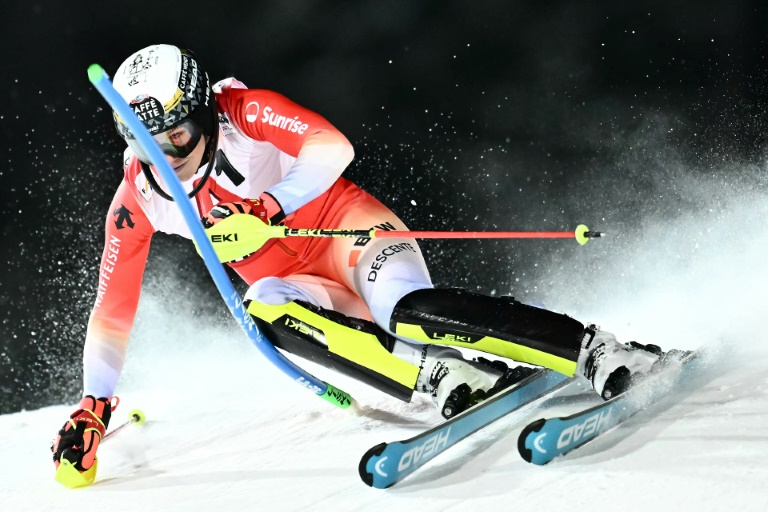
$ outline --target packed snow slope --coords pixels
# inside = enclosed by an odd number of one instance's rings
[[[695,388],[648,409],[611,433],[549,465],[537,468],[522,461],[516,450],[517,434],[527,420],[563,413],[593,402],[594,397],[576,396],[550,401],[537,409],[508,417],[452,448],[396,486],[386,491],[370,489],[359,480],[357,467],[361,456],[373,445],[413,435],[439,421],[431,404],[419,395],[408,405],[308,364],[311,372],[354,394],[367,414],[355,416],[334,408],[293,383],[267,364],[235,327],[211,327],[201,317],[167,314],[167,299],[158,291],[144,294],[120,392],[122,401],[112,422],[116,427],[134,407],[146,411],[147,425],[124,430],[101,447],[99,477],[94,487],[67,491],[55,482],[48,442],[73,408],[71,404],[0,416],[0,451],[3,460],[0,495],[3,510],[63,510],[85,506],[108,510],[418,510],[422,512],[452,510],[715,511],[768,511],[768,338],[765,333],[767,273],[766,266],[768,203],[760,192],[741,191],[711,210],[661,223],[650,223],[620,236],[593,241],[572,256],[542,263],[548,268],[542,300],[549,307],[601,325],[625,340],[633,339],[678,348],[715,347],[714,365]]]

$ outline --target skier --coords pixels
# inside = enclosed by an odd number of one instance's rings
[[[257,325],[277,347],[356,378],[407,402],[415,391],[430,394],[442,415],[448,418],[524,378],[538,365],[569,375],[582,374],[605,400],[625,390],[633,379],[648,372],[663,354],[656,345],[621,344],[610,334],[561,314],[519,303],[511,297],[493,298],[458,289],[434,288],[419,247],[414,239],[361,239],[289,238],[269,241],[258,250],[228,264],[250,285],[244,300]],[[254,215],[266,223],[301,228],[407,230],[406,226],[389,209],[341,175],[354,156],[350,142],[323,117],[272,91],[249,89],[233,77],[212,84],[192,53],[170,45],[154,45],[135,52],[115,72],[114,85],[157,141],[207,228],[233,215]],[[95,471],[96,452],[117,402],[114,394],[136,310],[151,238],[156,231],[192,237],[180,212],[124,121],[114,114],[117,131],[128,145],[124,155],[124,175],[107,214],[105,242],[95,303],[88,324],[84,348],[84,398],[54,440],[53,457],[56,468],[64,457],[81,473]],[[465,360],[456,347],[471,348],[528,365],[510,368],[502,361]]]

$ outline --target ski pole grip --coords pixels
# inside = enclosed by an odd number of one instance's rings
[[[321,397],[336,406],[342,409],[347,409],[353,404],[354,400],[351,395],[336,387],[324,381],[323,381],[327,388],[325,393]]]

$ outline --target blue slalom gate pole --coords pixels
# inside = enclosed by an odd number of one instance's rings
[[[268,360],[290,378],[338,407],[347,408],[352,404],[353,400],[349,394],[315,377],[296,365],[279,352],[265,337],[255,324],[221,264],[187,195],[158,145],[127,103],[114,88],[105,71],[97,64],[93,64],[88,69],[89,80],[112,108],[125,122],[167,185],[189,228],[213,280],[235,319],[253,343]]]

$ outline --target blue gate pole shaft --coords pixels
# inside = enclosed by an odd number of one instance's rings
[[[190,201],[181,184],[158,145],[127,103],[115,89],[104,70],[97,64],[93,64],[88,69],[89,80],[112,108],[126,124],[167,185],[189,228],[213,280],[235,319],[261,353],[274,365],[287,376],[328,401],[342,408],[348,408],[353,402],[352,396],[313,376],[289,360],[272,345],[260,331],[247,311],[239,294],[235,289],[218,258]]]

